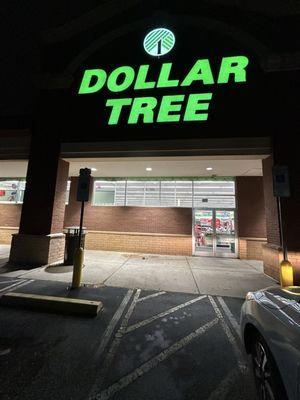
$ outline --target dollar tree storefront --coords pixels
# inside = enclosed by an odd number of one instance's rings
[[[75,213],[65,208],[65,192],[70,174],[69,167],[74,160],[85,160],[86,166],[97,159],[128,158],[141,158],[145,159],[172,157],[229,157],[237,159],[259,157],[262,163],[262,189],[256,189],[264,192],[267,243],[262,250],[266,271],[276,276],[280,245],[276,203],[272,191],[272,164],[277,163],[289,164],[290,159],[285,156],[281,133],[284,120],[274,99],[279,92],[282,99],[286,100],[283,75],[268,72],[270,65],[268,49],[243,30],[228,29],[228,25],[200,17],[197,12],[183,15],[179,8],[167,17],[150,14],[146,19],[141,10],[131,19],[117,19],[113,22],[107,20],[105,26],[87,24],[81,32],[72,32],[72,26],[61,27],[59,31],[48,32],[45,36],[46,46],[45,71],[40,80],[41,90],[33,128],[23,205],[18,233],[13,236],[10,259],[15,262],[52,263],[61,260],[64,246],[64,237],[62,233],[66,218],[75,222]],[[186,209],[190,219],[189,234],[194,242],[190,250],[194,254],[238,256],[235,179],[221,182],[234,182],[229,190],[221,183],[209,195],[201,194],[201,208],[197,202],[197,185],[204,185],[201,171],[195,175],[186,170],[179,175],[190,187],[184,200],[191,199],[191,204]],[[160,174],[149,180],[160,203],[150,204],[158,199],[144,201],[144,223],[151,228],[154,207],[161,208],[164,197],[164,184],[166,176]],[[128,203],[131,189],[127,187],[124,196],[129,196],[122,206],[135,217],[139,211],[134,209],[135,205]],[[298,245],[293,242],[293,236],[286,230],[291,250],[297,259]],[[95,175],[93,194],[104,185],[100,176]],[[217,190],[228,192],[223,202],[213,196]],[[283,204],[284,210],[292,210],[297,201],[292,199]],[[132,180],[132,174],[115,186],[115,191]],[[123,218],[127,225],[123,232],[133,232],[129,222],[136,218]],[[111,201],[112,191],[103,189],[102,198]],[[168,225],[176,224],[176,214],[169,212]],[[111,211],[111,226],[115,227],[115,213]],[[183,209],[182,204],[174,203],[174,208]],[[252,212],[250,204],[245,215]],[[144,184],[144,199],[148,190]],[[108,207],[104,218],[109,219]],[[154,217],[161,222],[165,217]],[[288,220],[291,211],[285,211]],[[98,241],[105,240],[100,234]],[[226,203],[231,195],[233,201]]]

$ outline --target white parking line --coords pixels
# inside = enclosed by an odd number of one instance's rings
[[[17,282],[5,287],[5,288],[0,289],[0,294],[1,292],[10,291],[12,289],[14,289],[25,285],[33,281],[34,280],[27,281],[23,279],[18,282]]]
[[[137,289],[133,299],[121,323],[120,327],[115,335],[115,337],[110,347],[104,360],[100,371],[99,378],[95,383],[91,392],[89,399],[95,399],[95,393],[101,390],[104,380],[111,365],[115,356],[122,339],[123,335],[125,334],[129,319],[130,318],[135,307],[138,299],[142,289]]]
[[[138,299],[137,303],[138,301],[138,303],[141,302],[145,301],[151,298],[154,298],[158,296],[162,295],[166,293],[165,291],[160,291],[162,292],[158,292],[144,297]]]
[[[15,280],[10,280],[2,281],[1,280],[0,285],[10,283],[21,281],[18,279],[13,279]]]
[[[226,335],[233,348],[238,364],[240,370],[242,374],[245,374],[247,370],[247,367],[244,361],[244,358],[240,349],[236,341],[236,340],[226,322],[220,310],[212,296],[208,295],[208,297],[216,314],[219,319],[224,332]]]
[[[100,357],[105,349],[113,333],[115,328],[123,313],[133,293],[133,289],[129,289],[131,290],[128,290],[125,296],[117,310],[112,318],[103,335],[101,339],[101,342],[99,348],[96,352],[95,357],[96,355],[96,358]]]
[[[121,390],[126,387],[137,379],[145,374],[175,353],[180,350],[187,345],[193,340],[206,332],[211,328],[218,323],[219,319],[216,318],[211,321],[200,327],[175,343],[148,361],[143,364],[132,372],[122,378],[117,382],[110,386],[94,397],[90,400],[106,400],[108,399]]]
[[[131,325],[127,328],[126,333],[132,332],[133,331],[141,327],[149,324],[157,319],[164,317],[181,309],[201,300],[208,296],[204,295],[203,295],[201,296],[193,299],[185,303],[179,305],[160,313],[149,318],[132,325]]]
[[[0,288],[0,292],[5,292],[3,291],[9,290],[9,289],[14,287],[25,281],[26,280],[20,280],[16,283],[14,283],[7,286],[1,289]]]
[[[229,321],[236,333],[239,338],[240,338],[240,327],[238,323],[228,307],[223,298],[218,296],[217,298],[223,310],[228,318]]]

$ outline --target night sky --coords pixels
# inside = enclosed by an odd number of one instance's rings
[[[1,2],[0,15],[1,59],[1,73],[0,120],[3,126],[8,125],[28,124],[36,110],[38,95],[36,82],[39,75],[43,72],[60,72],[71,59],[89,43],[96,38],[127,23],[133,22],[139,19],[147,17],[153,18],[153,25],[163,21],[170,25],[174,24],[180,20],[177,15],[187,14],[210,18],[229,24],[250,34],[270,49],[270,53],[283,54],[299,52],[299,10],[293,9],[291,5],[285,9],[280,2],[270,2],[259,1],[257,7],[243,2],[243,6],[238,11],[235,7],[236,1],[200,1],[196,2],[168,1],[155,1],[148,5],[143,2],[132,7],[98,25],[94,25],[87,29],[82,29],[81,33],[68,38],[62,43],[45,43],[44,37],[50,30],[63,25],[99,7],[99,1],[92,0],[78,1],[54,0],[41,2],[37,0],[25,1],[10,0]],[[284,72],[284,79],[275,77],[274,82],[278,81],[278,92],[283,87],[291,93],[290,100],[295,94],[295,85],[298,73],[294,71]],[[209,51],[209,46],[202,47],[199,53],[212,56],[219,39],[213,38],[214,49]],[[226,53],[226,39],[216,50],[216,54]],[[120,66],[127,57],[120,53]],[[177,59],[182,58],[185,50],[181,49]],[[88,65],[96,64],[95,60],[89,59]],[[107,1],[102,1],[103,6],[115,2]],[[228,48],[230,54],[230,46],[237,46],[233,41]],[[189,63],[193,60],[191,56]]]

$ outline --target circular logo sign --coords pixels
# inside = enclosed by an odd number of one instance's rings
[[[153,30],[147,34],[144,40],[144,48],[147,53],[153,56],[161,56],[166,54],[171,51],[175,44],[175,37],[173,33],[169,29],[163,28],[158,28]]]

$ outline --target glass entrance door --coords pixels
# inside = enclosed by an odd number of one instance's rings
[[[213,210],[194,210],[194,238],[195,254],[201,255],[212,256],[214,249],[213,239],[214,233],[213,214]]]
[[[237,246],[235,226],[235,210],[204,209],[194,209],[194,223],[193,227],[194,243],[194,254],[197,255],[223,257],[237,257]]]
[[[236,254],[236,245],[235,222],[235,214],[234,210],[214,210],[215,214],[215,255],[217,256],[230,257],[234,257]]]

